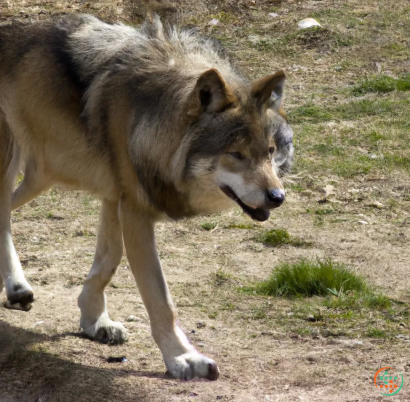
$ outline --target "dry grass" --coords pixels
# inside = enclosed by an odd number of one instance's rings
[[[38,298],[30,314],[0,309],[0,401],[85,401],[98,400],[145,401],[297,401],[376,401],[380,397],[372,382],[375,371],[385,364],[404,372],[409,372],[410,335],[409,304],[409,252],[410,199],[409,92],[371,90],[377,80],[386,88],[409,73],[410,53],[407,42],[410,25],[410,9],[407,1],[382,2],[374,0],[332,0],[293,2],[259,1],[179,1],[159,11],[184,26],[194,27],[220,41],[239,69],[252,78],[283,68],[288,77],[285,107],[295,127],[296,167],[287,184],[287,201],[265,225],[252,223],[237,210],[177,223],[160,223],[157,229],[158,247],[183,328],[198,348],[217,360],[222,374],[217,384],[200,381],[185,383],[165,378],[161,356],[150,335],[148,319],[124,256],[107,296],[112,317],[123,322],[132,313],[138,321],[125,323],[131,334],[127,345],[111,347],[77,337],[79,312],[75,301],[93,258],[99,202],[82,193],[53,190],[13,214],[14,239],[27,276]],[[377,309],[367,306],[353,294],[337,297],[288,300],[238,292],[237,288],[267,279],[275,265],[320,257],[347,264],[392,301],[393,308]],[[96,1],[27,1],[23,3],[10,0],[0,12],[0,22],[12,18],[46,18],[53,12],[89,12],[107,19],[133,23],[141,21],[140,13],[130,2]],[[255,239],[282,227],[293,238],[309,243],[310,247],[269,247]],[[317,18],[324,28],[301,32],[296,29],[297,20],[308,17]],[[107,364],[107,356],[127,355],[128,363]],[[406,384],[396,400],[409,400]],[[221,22],[216,27],[208,24],[213,17]],[[280,14],[275,19],[267,15],[272,12]],[[197,322],[207,325],[197,329]]]

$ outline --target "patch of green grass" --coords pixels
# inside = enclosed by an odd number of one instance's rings
[[[331,164],[332,171],[339,176],[346,178],[351,178],[358,175],[364,175],[368,174],[371,170],[373,166],[373,161],[366,156],[364,157],[357,157],[359,158],[349,157],[351,158],[336,161]]]
[[[276,268],[269,279],[246,289],[249,292],[256,292],[257,294],[273,296],[298,297],[327,296],[331,293],[330,290],[338,293],[349,291],[357,291],[364,292],[367,288],[364,279],[356,275],[343,264],[332,261],[331,259],[321,260],[314,262],[304,259],[294,264],[289,263],[285,263]]]
[[[374,328],[370,328],[365,334],[365,336],[373,338],[383,338],[387,337],[387,335],[385,331]]]
[[[372,289],[363,278],[357,275],[341,263],[334,262],[330,259],[311,261],[302,259],[296,263],[285,263],[276,268],[269,279],[248,287],[240,289],[247,293],[278,297],[294,298],[319,296],[325,298],[321,303],[333,311],[338,311],[337,317],[347,319],[352,318],[352,314],[346,314],[346,311],[360,311],[364,309],[379,310],[386,310],[392,308],[392,303],[390,299]]]
[[[321,143],[319,144],[313,144],[312,148],[317,154],[324,155],[343,156],[345,153],[343,148],[341,147],[330,144],[325,144]]]
[[[335,212],[332,208],[318,208],[313,210],[307,209],[306,212],[313,212],[314,214],[318,216],[322,216],[332,214]]]
[[[216,271],[216,272],[212,274],[213,278],[213,281],[216,286],[221,286],[228,282],[232,277],[232,276],[221,269],[221,268]]]
[[[337,31],[322,27],[315,26],[310,28],[299,30],[287,35],[283,40],[287,43],[295,43],[308,49],[327,47],[330,51],[342,46],[351,46],[353,43],[353,38],[350,36]]]
[[[384,155],[384,157],[380,159],[380,163],[385,165],[391,168],[393,167],[397,167],[407,169],[405,170],[410,170],[410,157],[405,156],[401,155],[392,155],[386,154],[388,155]]]
[[[397,81],[397,90],[400,91],[409,91],[410,89],[410,74],[407,74]]]
[[[283,229],[275,229],[267,231],[262,232],[254,238],[257,241],[262,243],[266,245],[275,247],[283,245],[290,245],[298,247],[308,246],[312,244],[297,238],[291,237],[287,231]]]
[[[297,124],[304,123],[311,123],[316,124],[330,121],[351,120],[358,120],[362,118],[372,116],[389,115],[390,117],[405,116],[410,103],[410,99],[383,99],[378,98],[374,99],[364,99],[349,102],[335,106],[317,105],[311,102],[305,105],[300,106],[292,110],[289,115],[291,123]]]
[[[291,111],[291,113],[289,114],[291,122],[296,123],[302,123],[306,122],[315,123],[330,121],[333,119],[332,115],[324,106],[314,105],[312,102],[307,104],[299,107]]]
[[[294,183],[290,184],[290,189],[296,192],[301,192],[305,190],[305,189],[306,188],[301,185],[297,183]]]
[[[357,292],[353,291],[349,291],[340,293],[334,292],[336,293],[331,292],[335,297],[331,297],[327,298],[324,304],[329,308],[337,309],[341,309],[360,310],[364,308],[368,308],[372,309],[379,310],[387,309],[391,307],[391,303],[390,299],[383,295],[374,292],[368,288],[363,291]]]
[[[209,231],[215,229],[217,225],[217,223],[215,222],[205,222],[200,225],[202,229]]]
[[[397,106],[400,107],[396,102],[390,99],[361,99],[363,100],[349,102],[335,107],[332,111],[336,117],[336,120],[356,120],[368,116],[374,116],[378,115],[385,114],[395,115],[397,111]]]
[[[371,142],[376,142],[376,143],[380,141],[388,139],[387,138],[387,136],[382,134],[377,131],[371,131],[371,132],[366,134],[366,138]]]
[[[250,223],[251,224],[230,224],[224,228],[228,229],[254,229],[255,227],[255,225]]]
[[[398,79],[387,75],[379,75],[374,77],[368,78],[362,80],[352,88],[352,93],[356,96],[363,95],[369,93],[386,93],[391,92],[395,90],[402,91],[410,91],[410,73]]]
[[[237,17],[235,15],[225,11],[221,11],[221,12],[212,16],[213,19],[216,19],[220,21],[221,23],[226,24],[232,23],[236,21],[237,19]]]

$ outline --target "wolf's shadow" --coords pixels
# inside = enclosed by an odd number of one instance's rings
[[[56,401],[60,402],[105,401],[151,401],[148,381],[142,382],[138,377],[148,377],[165,378],[164,374],[115,368],[111,369],[86,366],[68,361],[42,350],[40,342],[49,341],[60,342],[61,336],[52,336],[36,333],[12,326],[0,319],[0,402],[31,402]],[[122,377],[128,377],[138,388],[126,389],[116,384],[115,380]],[[30,346],[39,343],[35,348]]]

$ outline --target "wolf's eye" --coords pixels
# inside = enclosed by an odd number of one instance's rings
[[[270,155],[272,156],[274,153],[276,149],[275,147],[270,147],[269,150]]]
[[[229,152],[228,154],[232,156],[237,159],[241,160],[244,159],[243,155],[239,152]]]

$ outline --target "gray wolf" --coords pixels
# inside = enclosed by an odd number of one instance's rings
[[[102,342],[116,343],[125,342],[127,335],[123,324],[110,320],[104,290],[114,274],[121,258],[124,242],[129,262],[150,318],[153,336],[162,353],[168,372],[176,378],[187,379],[198,377],[216,380],[219,372],[214,361],[196,351],[175,321],[175,309],[164,278],[155,245],[154,226],[159,219],[176,219],[219,211],[237,204],[254,220],[268,220],[270,210],[281,205],[285,197],[280,175],[290,168],[293,153],[292,134],[281,105],[285,76],[282,70],[250,83],[242,77],[218,51],[210,41],[172,27],[165,29],[156,15],[149,17],[141,30],[119,24],[107,24],[90,15],[56,16],[46,22],[27,24],[14,23],[0,27],[0,288],[5,288],[7,295],[6,307],[28,310],[33,300],[33,291],[24,276],[11,236],[10,213],[56,184],[91,192],[101,198],[102,203],[95,259],[78,300],[81,316],[80,323],[85,335]],[[18,171],[24,172],[24,179],[14,191]]]

